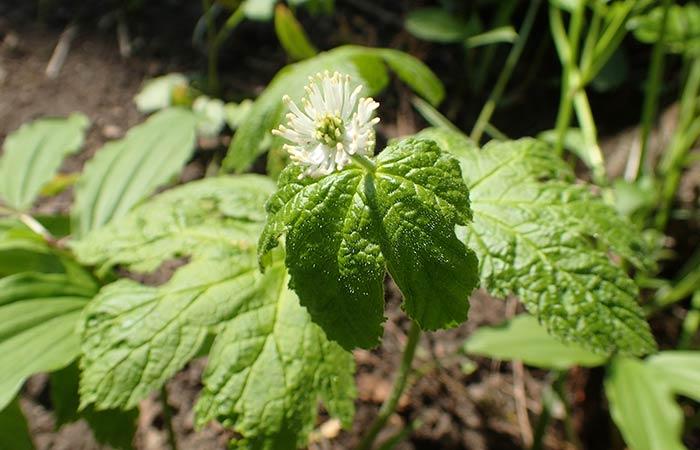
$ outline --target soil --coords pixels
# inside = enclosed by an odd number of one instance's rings
[[[156,13],[148,5],[129,20],[134,51],[127,59],[120,54],[113,22],[81,21],[64,64],[55,80],[47,78],[44,71],[72,11],[60,9],[42,23],[35,20],[36,11],[22,2],[11,2],[0,6],[0,140],[27,121],[46,115],[65,115],[81,110],[92,122],[83,153],[67,159],[62,171],[75,173],[106,141],[120,137],[132,126],[143,120],[131,100],[146,78],[174,71],[198,74],[204,66],[202,55],[190,46],[191,29],[197,18],[192,8],[173,1],[170,13],[177,21],[170,28],[157,21],[153,30],[148,27]],[[479,290],[472,298],[469,320],[457,329],[423,334],[414,365],[419,370],[380,439],[386,439],[410,427],[413,431],[394,448],[405,450],[438,449],[501,450],[524,449],[524,427],[518,421],[516,398],[523,398],[529,421],[535,424],[541,410],[541,393],[548,381],[545,373],[526,369],[521,372],[510,364],[469,358],[459,350],[465,338],[480,325],[501,323],[518,309],[516,300],[496,300]],[[357,411],[352,430],[339,430],[335,423],[323,415],[309,449],[351,449],[376,415],[381,402],[387,397],[406,337],[407,321],[399,306],[399,296],[395,286],[387,284],[387,325],[381,347],[372,351],[356,350],[358,392]],[[338,1],[339,13],[330,21],[308,27],[315,42],[324,42],[327,48],[347,42],[401,47],[428,61],[448,84],[460,76],[454,49],[438,50],[407,36],[395,22],[402,13],[392,9],[393,2],[355,2],[352,7]],[[230,45],[222,62],[222,81],[228,98],[254,97],[285,62],[269,24],[244,24],[238,42],[257,42],[254,54],[245,45]],[[37,449],[85,450],[107,448],[96,443],[87,425],[81,421],[57,429],[47,392],[51,388],[44,374],[30,378],[22,392],[21,402]],[[201,388],[200,377],[207,360],[198,358],[175,376],[167,385],[180,450],[224,450],[234,434],[215,423],[195,432],[192,409]],[[610,448],[609,424],[601,397],[602,375],[600,371],[574,370],[566,383],[576,409],[587,413],[577,414],[575,426],[586,435],[599,435],[586,448]],[[497,114],[497,120],[515,116],[503,129],[511,135],[533,134],[552,123],[559,87],[547,86],[546,76],[539,103],[523,102],[527,85],[515,90],[508,107]],[[141,402],[135,447],[140,450],[168,449],[160,400],[154,395]],[[386,139],[422,128],[422,120],[412,110],[403,89],[397,82],[383,99],[391,110],[380,131]],[[554,421],[547,429],[543,448],[554,450],[571,449],[560,421]],[[40,203],[40,213],[66,213],[71,201],[71,190]],[[448,100],[444,108],[456,122],[473,120],[474,108],[455,106],[462,98]],[[614,156],[629,149],[623,133],[603,145],[613,162],[623,158]],[[182,181],[204,176],[200,156],[183,172]],[[611,134],[636,121],[628,114],[603,130]],[[479,108],[483,100],[473,95],[470,100]],[[400,10],[422,2],[401,2]],[[534,104],[538,114],[522,114]],[[548,68],[554,79],[558,67]],[[693,193],[693,184],[683,187]],[[82,11],[88,18],[94,12]]]

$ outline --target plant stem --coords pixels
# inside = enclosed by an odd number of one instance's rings
[[[565,431],[568,441],[577,449],[581,449],[583,446],[577,434],[571,419],[571,414],[572,410],[565,387],[567,371],[562,371],[557,379],[553,384],[554,391],[557,393],[564,407],[565,418],[564,419]]]
[[[512,48],[507,58],[503,69],[488,99],[480,113],[471,134],[471,139],[478,144],[487,125],[511,77],[515,67],[520,57],[533,25],[541,0],[532,0],[527,11],[525,18],[518,34],[518,38]]]
[[[411,370],[412,363],[420,336],[421,332],[419,325],[414,321],[412,321],[403,353],[398,373],[397,374],[389,396],[382,405],[376,418],[357,448],[357,450],[371,450],[377,436],[397,407],[400,398],[406,386]]]
[[[641,147],[636,160],[629,159],[627,171],[628,175],[626,178],[630,181],[637,180],[641,171],[646,174],[649,168],[646,162],[646,156],[648,151],[649,137],[653,121],[656,115],[658,104],[659,91],[664,65],[664,46],[663,39],[667,25],[668,19],[668,13],[671,4],[671,0],[663,0],[663,14],[657,42],[654,45],[651,63],[648,76],[642,116],[641,143]]]
[[[365,155],[356,154],[351,156],[352,161],[366,169],[369,173],[374,173],[376,169],[376,165],[374,161]]]
[[[176,437],[172,421],[172,411],[168,399],[167,387],[164,384],[161,389],[161,393],[160,397],[163,414],[163,417],[168,437],[169,444],[172,450],[178,450],[177,445]]]

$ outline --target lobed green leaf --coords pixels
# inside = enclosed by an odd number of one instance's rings
[[[463,246],[454,233],[455,224],[466,225],[470,218],[469,198],[457,161],[442,153],[436,143],[409,139],[389,146],[377,158],[374,173],[355,166],[319,179],[299,178],[300,168],[291,165],[281,174],[277,193],[267,202],[268,220],[258,245],[261,262],[284,233],[286,244],[286,261],[291,277],[291,285],[315,321],[321,325],[329,337],[347,348],[375,346],[382,334],[383,310],[383,279],[386,266],[404,295],[406,312],[426,330],[452,326],[466,320],[469,295],[477,283],[475,255]]]
[[[445,130],[431,130],[418,135],[440,141],[459,158],[465,180],[470,189],[474,222],[462,231],[465,244],[476,251],[480,264],[480,276],[485,287],[496,296],[518,295],[533,315],[537,316],[549,332],[569,342],[576,342],[593,351],[641,354],[654,351],[655,343],[637,301],[638,289],[622,268],[612,262],[607,252],[614,252],[640,267],[652,267],[654,262],[641,233],[634,231],[633,225],[616,213],[614,209],[592,194],[586,186],[573,184],[573,174],[545,145],[531,139],[491,144],[480,150],[460,136]]]

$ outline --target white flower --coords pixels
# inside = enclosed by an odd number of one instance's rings
[[[310,82],[305,88],[307,95],[302,101],[303,111],[286,95],[283,99],[291,111],[287,115],[288,123],[272,131],[274,135],[281,136],[289,142],[283,146],[289,154],[291,159],[305,167],[304,175],[314,177],[323,176],[342,169],[351,162],[351,155],[372,155],[375,143],[374,125],[379,122],[379,118],[372,117],[379,104],[371,98],[359,98],[362,85],[351,91],[350,76],[336,72],[332,74],[326,71],[309,78]]]

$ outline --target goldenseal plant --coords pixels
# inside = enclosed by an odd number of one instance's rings
[[[308,96],[302,99],[303,112],[287,94],[282,98],[292,112],[287,114],[288,126],[281,125],[271,132],[289,141],[283,148],[288,152],[292,160],[306,168],[302,176],[306,175],[316,177],[327,175],[348,165],[353,155],[371,156],[373,152],[375,143],[374,127],[380,120],[371,116],[380,105],[371,98],[358,98],[363,87],[359,85],[351,91],[350,77],[336,72],[331,75],[327,71],[310,78],[310,84],[305,87]]]
[[[477,261],[474,253],[460,242],[455,235],[455,226],[468,224],[471,219],[469,192],[463,180],[459,163],[430,140],[408,139],[389,145],[376,157],[372,156],[375,142],[373,127],[379,120],[371,117],[379,104],[370,98],[361,98],[362,85],[352,88],[349,76],[324,72],[312,77],[302,101],[304,112],[288,97],[284,99],[290,110],[287,126],[281,125],[274,133],[289,141],[285,146],[293,162],[281,173],[277,191],[266,204],[268,219],[259,242],[259,257],[264,268],[268,252],[278,245],[278,238],[285,236],[286,264],[291,276],[290,284],[316,323],[320,324],[328,336],[347,349],[376,346],[382,334],[385,271],[389,272],[404,296],[404,311],[424,330],[456,326],[467,318],[469,295],[477,284]]]

